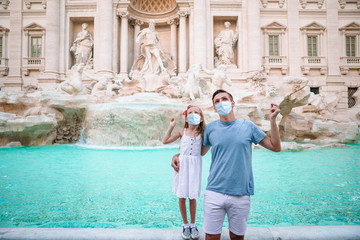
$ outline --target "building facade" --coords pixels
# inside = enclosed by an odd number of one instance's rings
[[[82,27],[83,23],[87,23],[87,30],[93,38],[90,73],[97,74],[107,73],[128,76],[140,50],[135,38],[141,30],[147,27],[150,20],[155,21],[162,51],[170,56],[175,63],[177,75],[185,74],[192,64],[200,64],[208,69],[213,69],[215,65],[216,51],[214,45],[215,39],[224,28],[224,21],[230,22],[230,29],[238,34],[237,40],[233,47],[233,66],[228,70],[234,84],[241,84],[248,73],[261,70],[267,74],[270,81],[275,82],[281,81],[287,76],[306,76],[310,81],[311,91],[317,94],[322,92],[338,94],[341,98],[337,109],[347,109],[353,105],[352,95],[360,86],[360,0],[146,0],[0,0],[0,77],[3,90],[22,91],[26,86],[33,85],[45,90],[66,79],[75,61],[71,48]]]

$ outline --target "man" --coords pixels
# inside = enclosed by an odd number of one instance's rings
[[[230,237],[233,240],[244,239],[250,207],[250,195],[254,195],[254,185],[252,167],[252,143],[258,144],[272,151],[277,152],[281,151],[280,137],[276,122],[276,118],[280,111],[279,107],[275,104],[271,104],[270,116],[271,130],[271,137],[268,137],[262,130],[249,120],[237,120],[233,110],[235,103],[231,94],[221,89],[213,94],[212,98],[214,109],[219,115],[220,119],[208,124],[204,133],[204,139],[202,151],[203,156],[212,146],[212,157],[208,182],[204,196],[204,217],[203,228],[206,234],[206,240],[219,240],[221,236],[223,222],[226,213],[228,217]],[[178,171],[179,165],[178,158],[174,156],[172,163],[173,168]]]

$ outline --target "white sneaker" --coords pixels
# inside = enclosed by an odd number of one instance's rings
[[[199,232],[196,226],[192,227],[191,227],[190,231],[191,229],[191,238],[194,239],[198,239],[199,237]]]
[[[190,227],[183,227],[182,235],[183,239],[190,239],[191,233]]]

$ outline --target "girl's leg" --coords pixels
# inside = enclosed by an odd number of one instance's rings
[[[179,207],[180,211],[183,221],[184,224],[188,224],[187,216],[186,207],[186,199],[184,198],[179,198]]]
[[[189,199],[190,204],[188,205],[190,205],[190,209],[191,223],[193,224],[195,223],[196,211],[196,199]]]

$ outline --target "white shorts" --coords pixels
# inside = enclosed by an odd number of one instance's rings
[[[240,196],[232,195],[228,195],[212,191],[206,190],[204,196],[204,207],[203,228],[205,233],[210,234],[221,234],[224,220],[226,213],[228,216],[229,230],[236,235],[242,236],[245,235],[250,208],[251,203],[250,196],[246,195]]]

